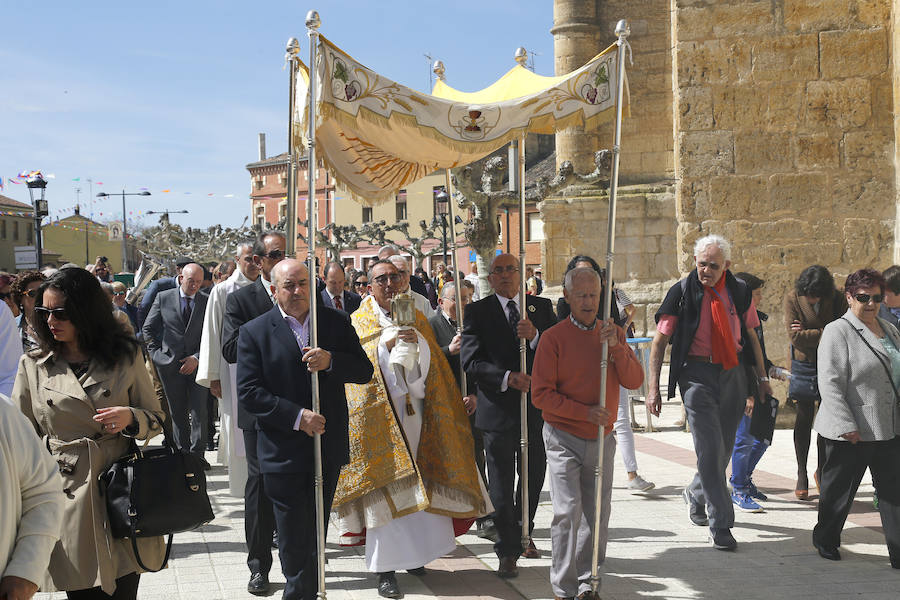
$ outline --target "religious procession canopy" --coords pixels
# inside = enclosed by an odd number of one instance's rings
[[[376,205],[393,198],[396,191],[436,170],[461,166],[474,162],[528,132],[550,134],[575,125],[591,129],[615,116],[618,46],[613,44],[580,68],[564,76],[543,77],[518,64],[495,83],[479,92],[467,93],[456,90],[439,80],[429,96],[390,80],[367,68],[320,35],[317,62],[316,150],[331,173],[352,198],[363,205]],[[294,116],[296,140],[305,146],[309,77],[303,65],[297,86],[298,107]]]

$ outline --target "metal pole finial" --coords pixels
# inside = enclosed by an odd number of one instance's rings
[[[615,30],[615,36],[629,36],[631,32],[630,27],[626,19],[622,19],[617,22]]]
[[[528,58],[528,53],[525,48],[520,46],[516,50],[514,56],[515,61],[521,66],[525,66],[527,62]]]
[[[307,13],[305,24],[307,28],[312,29],[318,29],[321,25],[321,21],[318,11],[312,10]]]
[[[286,48],[286,53],[293,57],[299,55],[300,49],[300,44],[297,38],[292,37],[287,41]]]
[[[445,70],[444,63],[440,60],[436,60],[433,64],[432,70],[433,72],[439,80],[444,81],[445,79]]]

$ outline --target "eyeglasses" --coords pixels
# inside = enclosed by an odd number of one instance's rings
[[[363,287],[368,285],[368,281],[358,280],[353,284],[357,287]]]
[[[721,267],[718,263],[701,261],[697,263],[698,267],[707,268],[714,271],[718,271]]]
[[[64,321],[69,321],[70,317],[64,307],[50,309],[45,307],[35,307],[35,313],[42,318],[49,321],[50,315],[54,316],[57,320]]]
[[[510,274],[514,273],[519,271],[518,267],[513,265],[509,265],[505,267],[497,267],[492,270],[491,273],[497,275],[502,275],[504,272]]]
[[[282,251],[277,249],[271,251],[266,254],[261,255],[262,257],[271,259],[276,260],[283,258],[286,254]]]
[[[388,284],[388,280],[391,283],[398,283],[401,278],[399,273],[392,273],[388,274],[384,274],[374,278],[373,282],[382,287],[384,287]]]
[[[868,294],[864,294],[856,294],[853,296],[855,300],[863,304],[867,304],[871,301],[877,304],[882,302],[884,295],[882,294],[876,294],[872,295]]]

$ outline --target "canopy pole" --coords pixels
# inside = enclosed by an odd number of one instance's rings
[[[308,281],[309,312],[310,316],[309,347],[318,348],[318,339],[316,289],[316,238],[318,230],[316,192],[317,161],[316,157],[317,61],[318,32],[321,22],[318,12],[311,9],[307,14],[305,22],[310,42],[308,124],[308,192],[307,205]],[[326,596],[325,565],[326,517],[323,494],[323,478],[321,434],[314,434],[315,485],[315,504],[318,589],[317,598],[324,600]],[[313,412],[321,413],[318,372],[312,372],[311,377],[312,402]]]
[[[521,536],[523,552],[527,551],[531,543],[530,528],[528,460],[529,433],[528,426],[528,392],[522,391],[520,395],[520,453],[521,467],[520,482],[522,511]],[[518,142],[518,175],[519,195],[519,266],[520,278],[519,303],[522,319],[526,319],[528,314],[526,303],[526,281],[524,275],[525,263],[525,134],[523,131]],[[521,373],[527,373],[527,341],[523,338],[519,338],[520,368]]]
[[[300,44],[296,38],[291,37],[287,43],[285,58],[289,72],[289,107],[288,130],[288,147],[286,220],[285,226],[286,248],[286,254],[290,256],[295,254],[297,211],[296,203],[297,199],[297,190],[296,167],[297,161],[294,137],[294,123],[293,118],[296,105],[296,80],[299,67],[299,60]]]
[[[625,55],[630,28],[626,20],[622,19],[617,24],[615,32],[618,37],[617,64],[616,114],[610,185],[607,234],[606,279],[603,298],[603,319],[608,322],[611,314],[613,269],[615,238],[616,203],[617,195],[624,93]],[[593,547],[591,567],[591,588],[596,595],[601,583],[598,569],[601,515],[603,470],[606,422],[598,426],[598,436],[597,463],[595,467],[595,510],[593,528]],[[601,363],[599,396],[600,406],[606,406],[606,393],[608,374],[608,343],[604,341],[601,351]]]
[[[456,218],[452,186],[451,173],[450,169],[445,169],[446,189],[448,195],[449,213],[451,234],[451,248],[452,252],[451,259],[453,281],[454,279],[457,334],[461,336],[463,320],[463,311],[461,299],[462,295],[461,288],[462,281],[459,276],[460,272],[457,253]],[[466,374],[460,359],[459,372],[459,379],[462,396],[466,396],[467,390]]]

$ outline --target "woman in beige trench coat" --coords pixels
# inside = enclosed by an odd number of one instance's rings
[[[62,269],[41,286],[35,310],[35,328],[40,348],[22,356],[11,398],[31,422],[58,463],[66,496],[61,538],[52,552],[47,579],[40,585],[43,591],[65,590],[69,599],[94,598],[136,599],[140,571],[129,540],[111,538],[105,503],[99,492],[98,476],[129,449],[131,438],[143,440],[162,432],[158,420],[163,413],[136,343],[115,320],[97,279],[81,268]],[[162,563],[165,548],[162,538],[139,538],[138,546],[143,562],[152,567]]]

